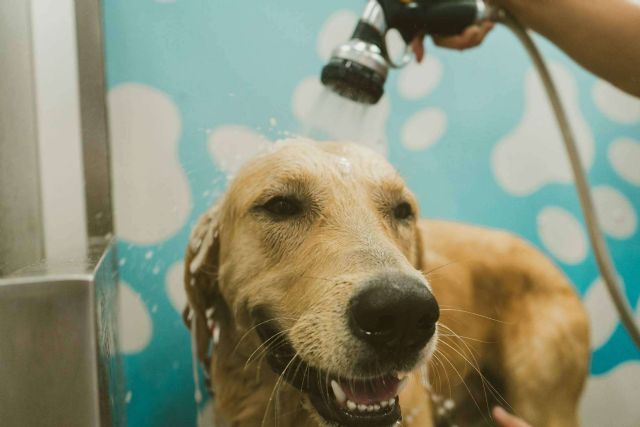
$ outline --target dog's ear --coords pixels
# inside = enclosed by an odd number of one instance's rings
[[[207,212],[200,217],[190,236],[184,262],[184,285],[187,296],[188,304],[183,313],[183,317],[187,326],[195,336],[198,358],[204,363],[208,363],[208,352],[211,334],[208,315],[215,306],[218,289],[218,272],[220,247],[219,202]]]

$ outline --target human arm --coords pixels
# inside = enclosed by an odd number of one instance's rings
[[[492,3],[511,12],[521,23],[544,36],[563,50],[577,62],[591,72],[630,94],[640,97],[640,3],[636,0],[493,0]],[[462,35],[434,39],[435,45],[457,49],[465,49],[479,45],[492,27],[485,25],[475,25],[470,27]],[[414,51],[420,52],[414,42]]]
[[[522,23],[550,40],[585,68],[630,94],[640,97],[640,4],[628,0],[496,0],[496,4],[508,10]]]

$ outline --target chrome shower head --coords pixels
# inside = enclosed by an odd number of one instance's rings
[[[392,28],[397,29],[407,45],[416,37],[427,34],[444,36],[459,34],[468,26],[489,18],[490,13],[483,0],[418,0],[414,1],[392,0],[370,0],[350,40],[335,48],[327,65],[322,69],[321,80],[324,85],[336,93],[359,103],[374,104],[378,102],[384,93],[384,85],[390,68],[399,68],[409,61],[407,54],[401,64],[395,64],[390,60],[385,41],[386,32]]]

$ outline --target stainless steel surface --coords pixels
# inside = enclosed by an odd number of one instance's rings
[[[117,274],[114,247],[110,244],[102,252],[102,256],[55,266],[44,264],[35,265],[13,277],[0,279],[0,333],[3,338],[0,353],[0,418],[2,427],[59,427],[115,426],[124,425],[122,382],[116,347],[116,311]]]
[[[331,60],[338,59],[349,60],[360,64],[376,72],[384,78],[386,78],[388,71],[388,64],[379,47],[373,44],[355,39],[353,39],[341,45],[340,45],[333,51]]]
[[[0,335],[0,427],[125,426],[123,383],[117,350],[117,260],[114,243],[110,237],[113,233],[100,7],[100,0],[75,0],[75,20],[77,39],[82,131],[84,181],[89,241],[87,255],[56,253],[57,262],[43,261],[43,232],[36,115],[34,74],[31,3],[27,0],[1,0],[0,5],[0,154]]]
[[[0,276],[41,259],[43,255],[42,227],[40,203],[40,191],[38,169],[38,150],[36,112],[34,101],[35,91],[33,79],[33,61],[31,53],[31,26],[29,2],[24,0],[1,0],[0,6],[0,190]]]
[[[365,22],[371,25],[378,30],[381,34],[385,34],[387,30],[387,25],[383,10],[379,3],[375,0],[369,0],[366,6],[362,16],[361,21]]]
[[[102,33],[101,2],[97,0],[75,0],[76,24],[81,115],[86,201],[88,235],[92,242],[100,241],[113,233],[113,224],[110,173],[110,155],[109,150],[105,75]]]

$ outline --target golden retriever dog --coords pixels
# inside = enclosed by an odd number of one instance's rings
[[[275,144],[272,150],[251,160],[236,175],[222,199],[199,220],[191,236],[185,260],[185,284],[189,305],[185,311],[198,357],[206,366],[215,392],[214,407],[216,426],[331,426],[454,425],[467,426],[488,423],[490,405],[498,402],[537,427],[577,427],[576,408],[590,363],[588,321],[580,301],[566,277],[538,250],[510,233],[443,221],[419,220],[418,203],[397,172],[383,157],[357,145],[292,140]]]

